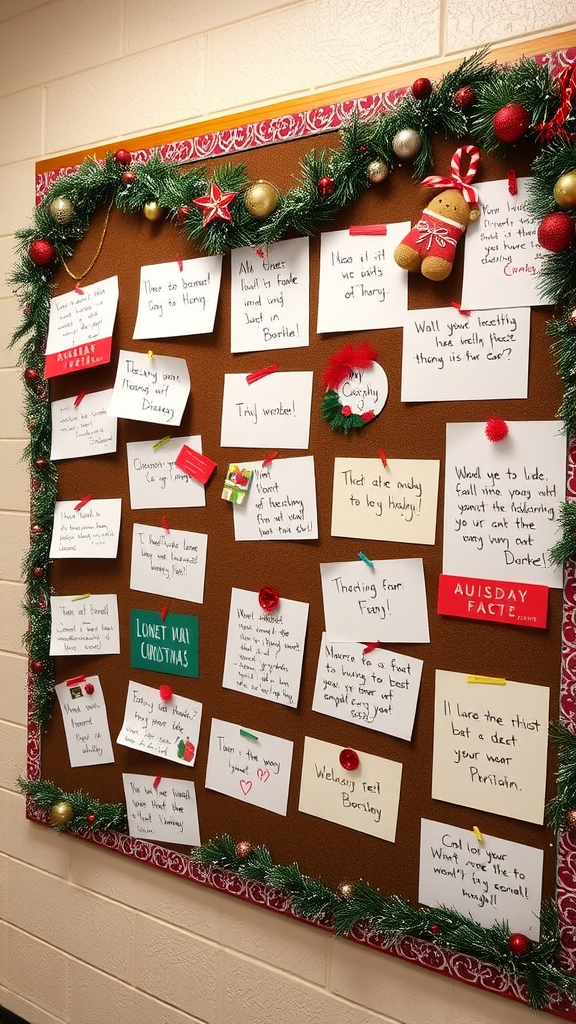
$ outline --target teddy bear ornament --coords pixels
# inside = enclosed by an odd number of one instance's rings
[[[470,184],[476,173],[480,155],[476,147],[470,145],[456,149],[451,162],[451,177],[432,175],[422,180],[421,185],[444,189],[441,193],[433,197],[422,213],[418,221],[393,252],[396,264],[407,271],[420,271],[428,280],[440,282],[451,274],[457,242],[465,232],[469,222],[477,220],[480,215],[478,190]],[[468,171],[461,177],[461,164],[464,153],[469,156]]]

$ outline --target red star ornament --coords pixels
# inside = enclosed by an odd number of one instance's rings
[[[214,180],[210,185],[208,195],[199,198],[192,201],[195,205],[201,208],[203,212],[203,222],[202,226],[205,227],[212,221],[218,218],[230,222],[232,221],[232,216],[229,209],[229,205],[238,193],[234,192],[223,192]]]

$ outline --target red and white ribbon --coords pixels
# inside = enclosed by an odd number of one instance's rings
[[[457,239],[450,235],[449,228],[434,223],[430,223],[425,219],[421,219],[415,226],[420,232],[417,239],[417,244],[421,244],[426,241],[426,249],[430,250],[434,242],[441,248],[446,248],[447,244],[456,247]]]
[[[425,178],[421,183],[422,185],[437,188],[455,188],[462,192],[467,203],[479,203],[479,196],[477,189],[469,183],[474,179],[478,167],[480,156],[479,150],[475,146],[470,145],[459,148],[455,151],[451,161],[451,178],[438,175],[432,175]],[[469,165],[466,174],[462,177],[461,170],[461,162],[464,154],[469,155]]]

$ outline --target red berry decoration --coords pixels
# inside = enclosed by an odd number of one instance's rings
[[[134,171],[128,170],[123,173],[122,179],[125,184],[131,184],[136,180],[136,176]]]
[[[321,198],[326,198],[332,195],[336,188],[336,183],[333,177],[325,176],[320,178],[317,185],[317,189],[318,193]]]
[[[38,524],[34,524],[31,528],[30,532],[34,535],[38,535],[42,533],[42,527]]]
[[[46,468],[48,464],[48,460],[43,457],[39,458],[35,460],[35,465],[38,469],[42,469]]]
[[[258,597],[259,604],[264,611],[269,612],[275,610],[278,606],[280,599],[278,591],[274,587],[266,586],[260,590]]]
[[[341,413],[346,417],[348,417],[352,414],[352,410],[350,406],[348,405],[344,405],[341,409]]]
[[[509,949],[514,955],[519,956],[526,954],[532,949],[532,942],[528,937],[521,933],[512,933],[509,938],[508,943]]]
[[[86,694],[90,695],[94,693],[94,686],[91,682],[87,682],[84,687],[84,690]]]
[[[538,229],[538,240],[541,246],[551,252],[558,253],[567,249],[574,242],[575,232],[575,225],[568,213],[556,212],[546,216],[541,222]]]
[[[40,566],[35,566],[32,570],[32,575],[36,578],[42,578],[44,575],[44,568]]]
[[[420,100],[427,98],[432,93],[432,84],[430,80],[424,77],[416,80],[412,86],[412,93],[415,99]]]
[[[187,204],[183,204],[178,207],[177,214],[177,220],[179,223],[183,222],[190,213],[193,207]]]
[[[509,429],[507,424],[504,420],[494,417],[493,417],[487,421],[485,428],[486,437],[493,442],[498,442],[503,440],[508,435]]]
[[[433,924],[430,929],[431,933],[435,936],[439,936],[441,933],[441,929],[439,925],[435,924]]]
[[[356,751],[350,748],[344,748],[339,755],[339,764],[347,771],[353,771],[357,769],[360,763],[359,755]]]
[[[464,111],[469,110],[476,98],[476,94],[474,89],[468,86],[464,86],[457,91],[454,96],[454,102],[457,107]]]
[[[31,662],[31,666],[32,670],[36,673],[37,673],[43,670],[44,665],[43,661],[39,660],[35,660]]]
[[[89,814],[87,817],[87,822],[90,824],[94,824],[96,821],[96,815],[94,814]]]
[[[25,369],[24,376],[25,380],[30,383],[35,381],[38,379],[39,375],[38,371],[32,368]]]
[[[172,698],[173,694],[173,689],[168,685],[164,684],[159,687],[159,691],[160,699],[164,702],[168,702]]]
[[[123,148],[121,148],[114,152],[114,157],[119,164],[127,166],[131,163],[131,156],[130,152]]]
[[[515,103],[510,103],[498,111],[493,119],[493,127],[496,137],[500,142],[511,143],[519,141],[525,134],[529,125],[529,118],[526,110],[521,104]]]
[[[29,255],[32,262],[38,266],[44,266],[50,264],[54,259],[56,255],[55,249],[51,243],[44,239],[37,239],[29,246]]]

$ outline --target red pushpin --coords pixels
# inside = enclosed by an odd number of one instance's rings
[[[264,586],[260,591],[258,595],[258,600],[261,607],[265,612],[270,612],[277,608],[280,598],[278,591],[274,587],[268,586]]]
[[[486,437],[492,442],[499,442],[506,438],[509,432],[508,424],[503,419],[492,417],[487,422],[485,428]]]
[[[359,767],[360,761],[358,753],[354,750],[350,748],[345,748],[341,750],[339,757],[339,764],[347,771],[354,771]]]

